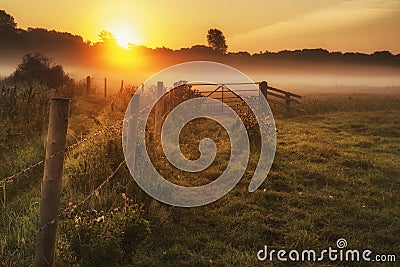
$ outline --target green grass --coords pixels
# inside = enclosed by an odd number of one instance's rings
[[[170,208],[162,204],[157,204],[169,211],[168,219],[153,225],[158,232],[154,237],[154,241],[143,248],[142,254],[149,256],[142,260],[142,265],[170,265],[193,266],[202,265],[249,266],[258,265],[255,254],[265,244],[276,249],[323,249],[330,246],[335,247],[336,240],[343,237],[347,239],[350,249],[370,249],[378,253],[394,253],[398,255],[400,251],[400,171],[398,167],[400,163],[399,153],[400,149],[398,120],[400,111],[391,111],[352,113],[346,112],[321,115],[317,118],[313,116],[305,116],[276,121],[279,130],[277,153],[272,169],[267,180],[260,189],[253,193],[246,192],[250,177],[244,177],[238,186],[222,199],[208,206],[191,209]],[[363,131],[351,125],[363,125]]]
[[[277,261],[271,263],[258,261],[255,253],[265,245],[272,249],[323,249],[336,246],[336,239],[346,238],[350,249],[368,249],[381,254],[396,254],[399,262],[400,249],[400,102],[391,95],[358,95],[357,102],[349,101],[349,94],[309,95],[304,98],[304,104],[307,114],[278,118],[276,122],[278,133],[276,156],[271,170],[261,188],[250,194],[247,189],[254,168],[250,167],[238,185],[228,194],[214,203],[199,208],[178,208],[159,203],[146,196],[135,184],[124,167],[102,190],[75,213],[83,219],[76,224],[73,216],[62,218],[57,247],[57,264],[62,265],[75,263],[83,266],[102,265],[149,266],[288,266]],[[64,207],[70,203],[77,203],[111,173],[122,159],[120,139],[117,133],[110,133],[75,150],[66,157],[62,202]],[[29,190],[18,187],[12,188],[6,194],[14,194],[1,210],[0,246],[0,261],[12,266],[26,266],[33,260],[34,242],[24,240],[35,230],[39,193],[38,183],[33,183]],[[208,179],[216,178],[222,170],[217,167],[227,161],[226,152],[229,147],[224,140],[224,135],[201,125],[197,127],[219,137],[217,145],[222,151],[217,160],[221,163],[206,170],[205,174]],[[83,111],[77,106],[71,125],[76,136],[79,131],[78,125],[86,125],[86,133],[100,129],[90,118],[92,107]],[[94,116],[104,125],[108,125],[113,118],[97,111]],[[184,151],[188,157],[196,158],[199,154],[195,146],[188,144]],[[104,223],[92,223],[98,216],[88,215],[93,209],[105,215]],[[134,229],[131,235],[126,236],[121,229],[129,229],[123,221],[133,220]],[[201,184],[200,180],[190,180],[187,176],[182,178],[182,184]],[[22,151],[14,156],[22,163],[28,160],[20,155],[30,154]],[[179,173],[165,169],[171,180],[177,179]],[[327,266],[335,265],[342,266],[340,262],[322,262]],[[253,155],[249,164],[254,167],[258,156]],[[90,238],[83,244],[82,231]],[[186,141],[197,139],[189,133]],[[77,252],[84,251],[89,257],[84,257]],[[162,161],[155,156],[156,163],[163,165]],[[314,266],[300,262],[299,266]],[[101,105],[93,103],[98,111]],[[16,247],[20,248],[17,253],[12,254]],[[126,244],[139,244],[135,248]],[[107,249],[113,248],[111,253],[107,255]],[[135,232],[146,233],[143,237]],[[37,143],[28,147],[38,147]],[[368,266],[365,262],[358,266]]]

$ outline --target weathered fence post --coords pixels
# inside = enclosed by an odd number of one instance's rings
[[[165,100],[162,98],[161,97],[155,106],[155,114],[154,127],[154,131],[155,135],[159,135],[161,133],[162,123],[164,112]],[[164,89],[164,84],[162,81],[158,81],[157,84],[156,98],[157,97],[159,97],[163,95]]]
[[[287,91],[285,94],[285,98],[286,110],[289,111],[290,111],[291,107],[291,102],[290,95]]]
[[[122,79],[120,87],[120,92],[124,91],[123,90],[124,82]]]
[[[86,78],[86,94],[89,95],[91,90],[91,78],[92,77],[88,76]]]
[[[267,99],[267,95],[268,83],[266,81],[262,81],[259,86],[260,92],[265,98],[266,99]]]
[[[59,211],[60,195],[61,179],[63,174],[64,156],[64,150],[66,143],[66,139],[68,120],[69,99],[61,98],[52,98],[49,119],[44,171],[42,185],[40,205],[39,230],[37,238],[37,243],[35,255],[35,267],[49,266],[53,266],[55,252],[56,236]]]
[[[167,106],[167,113],[170,113],[176,105],[177,103],[176,94],[177,96],[177,90],[179,89],[174,88],[170,90],[168,94],[169,96]]]
[[[108,97],[107,96],[107,78],[104,78],[104,98]]]
[[[265,103],[261,101],[262,97],[264,97],[266,101],[267,99],[267,95],[268,83],[265,81],[261,81],[259,85],[259,110],[263,113],[267,112],[267,106],[262,104]]]
[[[224,112],[224,102],[223,104],[224,100],[224,85],[222,85],[221,90],[221,103],[222,101],[221,106],[221,111]]]
[[[138,94],[132,94],[132,99],[130,105],[129,103],[128,118],[127,124],[128,122],[127,141],[126,148],[128,152],[127,156],[128,154],[127,161],[128,166],[133,166],[133,168],[130,168],[131,172],[135,165],[136,152],[137,138],[137,122],[139,110],[140,100],[140,95]]]

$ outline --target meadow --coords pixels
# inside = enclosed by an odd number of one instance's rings
[[[277,149],[273,166],[261,188],[250,194],[247,189],[257,161],[257,153],[252,154],[247,171],[237,186],[223,198],[211,204],[196,208],[177,208],[160,203],[147,196],[135,183],[126,167],[122,166],[100,190],[93,191],[123,162],[120,127],[113,127],[66,154],[61,199],[63,213],[60,217],[55,266],[288,266],[281,261],[259,262],[256,253],[266,245],[272,249],[324,249],[335,246],[338,239],[345,238],[350,249],[369,249],[378,254],[392,254],[400,256],[400,99],[397,88],[386,90],[377,88],[374,92],[352,93],[346,92],[304,94],[302,105],[306,112],[286,114],[273,107],[277,130]],[[34,260],[36,226],[39,213],[40,183],[44,166],[39,166],[8,183],[2,183],[0,226],[0,266],[31,266]],[[67,141],[70,145],[122,119],[130,94],[127,90],[112,100],[93,96],[77,96],[72,100]],[[1,131],[0,173],[3,178],[32,163],[43,160],[45,137],[42,131],[34,135],[22,126],[8,131]],[[198,152],[193,144],[201,137],[198,132],[216,138],[219,151],[217,162],[201,177],[182,177],[172,171],[168,175],[177,182],[194,184],[207,182],[217,177],[229,159],[226,135],[215,125],[202,122],[188,129],[183,151],[195,159]],[[319,266],[342,266],[343,262],[322,261]],[[316,263],[298,262],[291,265],[312,266]],[[155,153],[153,160],[161,166],[165,166]],[[351,262],[355,266],[370,266],[365,262]],[[88,195],[92,196],[81,205],[77,205]]]

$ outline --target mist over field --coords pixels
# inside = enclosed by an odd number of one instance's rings
[[[332,62],[328,59],[315,59],[311,62],[305,62],[288,59],[258,60],[253,56],[241,61],[234,58],[235,55],[226,55],[217,57],[205,54],[201,55],[191,54],[178,58],[171,55],[166,56],[155,52],[147,55],[147,59],[137,59],[142,61],[133,64],[116,62],[108,59],[92,64],[88,59],[88,55],[82,54],[78,56],[65,54],[61,52],[42,53],[50,57],[54,63],[63,65],[66,72],[77,81],[83,80],[89,74],[94,80],[93,84],[102,87],[102,80],[106,77],[111,85],[109,93],[117,92],[121,79],[127,84],[138,85],[165,67],[192,60],[209,60],[223,63],[238,69],[255,81],[261,81],[266,80],[270,85],[288,87],[298,92],[315,92],[327,90],[343,92],[354,90],[350,87],[358,87],[357,91],[367,90],[371,87],[382,87],[397,88],[400,84],[400,64],[394,65],[371,62],[364,64],[360,63]],[[24,53],[10,53],[0,61],[0,77],[10,76],[19,63]],[[140,54],[139,58],[144,57]]]
[[[171,49],[166,47],[150,48],[143,45],[128,44],[125,48],[121,46],[112,32],[102,31],[99,36],[100,40],[96,42],[84,41],[83,37],[72,33],[36,28],[21,29],[16,27],[16,23],[9,17],[10,23],[5,30],[0,31],[0,77],[9,76],[16,68],[25,54],[38,52],[51,59],[54,64],[61,64],[70,77],[79,81],[89,75],[99,81],[105,78],[118,84],[122,79],[128,84],[139,85],[152,75],[165,68],[173,65],[189,61],[213,61],[223,63],[238,69],[247,75],[255,81],[265,80],[274,85],[287,86],[299,85],[336,86],[396,87],[400,85],[400,56],[388,51],[377,51],[370,53],[328,51],[322,48],[305,48],[297,50],[284,50],[273,52],[267,50],[256,53],[252,53],[245,51],[228,51],[229,40],[225,40],[223,33],[219,30],[222,40],[223,50],[218,50],[217,46],[198,44],[187,48]],[[113,85],[110,92],[116,89]]]
[[[280,86],[301,93],[324,92],[328,91],[347,92],[357,91],[358,92],[374,92],[375,89],[367,89],[374,87],[385,87],[388,91],[398,89],[400,82],[400,67],[384,66],[373,66],[342,64],[331,64],[322,62],[318,62],[311,64],[298,63],[295,65],[289,63],[269,62],[251,65],[238,62],[231,62],[223,59],[219,62],[224,63],[236,68],[248,76],[255,82],[266,80],[272,86]],[[150,66],[126,66],[119,68],[105,66],[99,67],[91,67],[84,64],[80,65],[78,61],[72,62],[62,57],[52,57],[54,63],[63,65],[66,72],[74,79],[78,81],[83,80],[89,75],[94,78],[93,85],[101,88],[103,85],[103,80],[106,76],[110,85],[110,93],[114,93],[118,90],[121,79],[127,84],[139,85],[163,68],[179,62],[164,63],[159,65],[155,64]],[[10,76],[20,62],[20,55],[16,55],[14,58],[7,61],[2,61],[0,67],[0,77]],[[207,57],[203,57],[202,60],[207,60]],[[157,58],[151,61],[157,62]]]

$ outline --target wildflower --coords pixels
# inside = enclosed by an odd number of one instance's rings
[[[97,224],[98,223],[104,222],[104,215],[99,217],[96,219]]]

